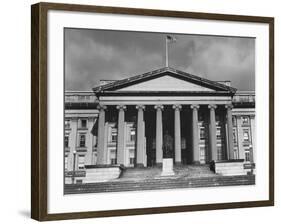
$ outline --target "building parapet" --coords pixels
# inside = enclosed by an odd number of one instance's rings
[[[94,93],[90,91],[66,91],[65,94],[65,102],[68,103],[92,103],[96,101],[96,97]]]
[[[255,92],[253,91],[238,91],[233,97],[233,103],[255,103]]]
[[[97,103],[97,98],[93,92],[89,91],[66,91],[65,94],[65,101],[66,109],[74,109],[72,108],[81,109],[90,107],[94,109]],[[233,104],[238,107],[243,106],[254,106],[255,104],[255,92],[253,91],[237,91],[232,100]]]

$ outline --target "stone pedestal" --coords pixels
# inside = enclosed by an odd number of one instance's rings
[[[162,171],[161,176],[170,176],[175,175],[175,174],[173,170],[173,158],[163,158],[162,163]]]
[[[245,175],[247,174],[247,170],[244,169],[244,161],[243,159],[239,159],[237,160],[231,160],[215,162],[213,164],[213,168],[216,174],[222,175],[225,176],[230,176]]]
[[[123,166],[115,165],[87,165],[89,166],[85,166],[86,173],[83,183],[95,183],[102,182],[111,181],[115,179],[118,179],[122,173],[123,169]]]

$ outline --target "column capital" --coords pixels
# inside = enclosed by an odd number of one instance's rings
[[[145,106],[143,105],[136,105],[136,109],[141,110],[145,110]]]
[[[233,105],[232,104],[229,104],[225,105],[225,108],[228,109],[232,109],[233,107]]]
[[[97,107],[98,110],[106,110],[108,108],[106,107],[108,106],[99,104]]]
[[[217,107],[217,105],[211,104],[207,106],[209,107],[207,108],[212,109],[216,109]]]
[[[154,108],[158,110],[159,108],[159,110],[163,110],[164,108],[164,106],[162,105],[155,105]]]
[[[183,107],[179,104],[175,104],[174,106],[173,104],[173,109],[177,110],[181,110],[182,108]]]
[[[197,109],[197,111],[200,107],[200,106],[196,104],[193,104],[189,106],[191,107],[189,108],[193,109]]]
[[[127,106],[126,108],[126,105],[118,105],[115,107],[119,110],[126,110]]]

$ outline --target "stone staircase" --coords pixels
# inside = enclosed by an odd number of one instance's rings
[[[109,182],[77,184],[69,184],[65,185],[65,194],[93,193],[106,192],[136,191],[145,190],[151,190],[170,189],[183,188],[206,187],[228,186],[243,185],[251,185],[255,184],[255,175],[225,176],[218,175],[212,172],[207,165],[192,165],[188,166],[174,166],[175,176],[161,177],[161,168],[156,167],[150,168],[129,168],[124,171],[120,178]]]
[[[193,177],[204,177],[217,176],[214,172],[210,170],[209,165],[183,165],[179,166],[175,166],[174,168],[175,176],[173,177],[179,178],[188,177],[192,178]],[[129,168],[123,171],[121,178],[117,180],[119,181],[123,181],[130,180],[135,179],[133,180],[146,179],[150,179],[157,178],[161,177],[161,171],[162,173],[161,167],[151,167],[149,168]]]

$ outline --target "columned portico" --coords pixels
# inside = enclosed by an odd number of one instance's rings
[[[118,115],[118,131],[117,148],[117,163],[120,164],[125,164],[125,114],[126,106],[124,105],[118,105],[117,108],[119,110]]]
[[[106,162],[106,157],[104,156],[105,150],[104,140],[105,124],[105,111],[107,107],[103,105],[99,105],[98,107],[99,111],[98,128],[98,140],[97,157],[97,163],[98,165],[105,164]]]
[[[216,136],[216,124],[215,113],[215,109],[218,107],[215,105],[209,105],[208,108],[210,109],[209,122],[209,132],[210,146],[211,160],[216,161],[217,161],[217,153]]]
[[[232,115],[232,110],[233,106],[231,105],[225,105],[226,110],[227,110],[226,114],[227,120],[227,152],[227,158],[230,159],[234,159],[234,155],[233,138],[233,132]]]
[[[146,166],[145,156],[146,156],[145,148],[144,143],[145,145],[145,131],[144,114],[143,116],[144,112],[145,106],[141,105],[137,105],[136,108],[138,110],[137,123],[137,161],[137,166],[142,166],[140,167]]]
[[[199,105],[191,105],[192,113],[192,142],[193,162],[194,164],[198,164],[200,163],[199,152],[199,141],[198,124],[198,113]]]
[[[163,148],[162,150],[163,142],[163,132],[162,115],[162,110],[164,109],[163,105],[157,105],[154,107],[156,110],[156,164],[160,164],[162,163],[163,155]]]
[[[173,105],[174,113],[174,135],[175,141],[174,139],[175,149],[175,163],[177,164],[181,164],[181,130],[180,111],[182,107],[181,105]]]
[[[127,167],[142,166],[151,166],[162,164],[163,156],[173,158],[176,164],[202,164],[225,159],[233,159],[234,155],[232,137],[232,114],[231,110],[232,98],[235,93],[236,89],[229,86],[204,79],[179,71],[169,68],[165,68],[145,74],[100,86],[94,89],[100,104],[108,106],[109,114],[109,118],[107,130],[105,130],[105,112],[103,108],[100,109],[100,118],[98,124],[98,164],[106,164],[105,157],[107,152],[107,163],[116,164],[122,164]],[[118,119],[115,109],[117,105]],[[105,133],[109,135],[105,140]],[[125,120],[125,110],[126,112],[126,123]],[[180,111],[184,108],[183,112]]]

